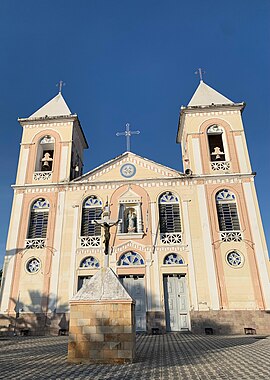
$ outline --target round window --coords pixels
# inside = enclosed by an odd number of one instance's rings
[[[230,266],[235,267],[241,267],[239,266],[243,265],[243,259],[241,255],[237,252],[233,251],[227,254],[227,261]]]
[[[36,258],[33,258],[29,260],[26,265],[26,270],[30,273],[34,273],[38,272],[41,266],[40,260]]]

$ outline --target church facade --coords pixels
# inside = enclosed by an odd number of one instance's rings
[[[23,130],[10,224],[2,283],[0,323],[4,326],[9,321],[19,327],[28,327],[33,333],[56,332],[63,321],[67,324],[69,316],[69,301],[87,279],[91,278],[104,264],[104,230],[99,222],[107,202],[111,220],[119,222],[110,229],[109,264],[136,301],[136,327],[138,331],[192,331],[200,333],[242,333],[255,330],[259,333],[270,333],[270,308],[269,259],[257,199],[241,115],[246,104],[235,103],[201,81],[188,105],[181,107],[177,137],[182,149],[184,173],[177,171],[128,151],[83,175],[83,153],[88,145],[77,115],[72,113],[60,93],[28,118],[18,119]]]

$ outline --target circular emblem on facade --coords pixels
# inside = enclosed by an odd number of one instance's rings
[[[136,167],[132,164],[125,164],[121,167],[120,172],[123,177],[129,178],[134,176],[136,172]]]
[[[29,260],[26,265],[26,270],[30,273],[35,273],[39,271],[41,265],[40,260],[36,258],[33,258]]]
[[[241,267],[243,264],[243,259],[241,255],[237,252],[235,251],[233,251],[227,254],[227,261],[230,266],[235,267]]]

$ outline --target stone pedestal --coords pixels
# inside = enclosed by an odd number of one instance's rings
[[[135,303],[121,283],[111,268],[103,268],[92,277],[79,291],[70,301],[70,329],[68,349],[68,361],[75,363],[107,363],[114,364],[131,363],[135,357]]]

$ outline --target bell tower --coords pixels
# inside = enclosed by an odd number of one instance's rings
[[[182,106],[181,108],[178,128],[177,141],[182,147],[182,154],[184,170],[190,169],[192,173],[200,175],[209,174],[222,174],[251,173],[251,169],[241,115],[246,103],[235,103],[219,93],[201,80],[199,85],[190,101],[186,107]]]
[[[16,181],[16,185],[56,183],[67,182],[81,175],[83,167],[83,152],[88,146],[77,115],[71,112],[64,99],[60,91],[55,97],[27,118],[19,118],[18,120],[23,128],[23,132],[18,169]]]
[[[245,103],[236,103],[221,94],[206,84],[201,78],[199,85],[187,106],[181,107],[178,129],[177,142],[181,143],[184,171],[191,181],[196,180],[196,189],[198,204],[196,210],[201,221],[201,228],[204,239],[204,252],[207,265],[207,278],[211,296],[210,309],[215,310],[246,309],[270,309],[269,280],[269,260],[254,182],[254,174],[251,167],[242,120],[242,112],[245,107]],[[236,298],[232,288],[236,289],[240,281],[247,294],[239,293]],[[233,269],[242,267],[239,271]]]

